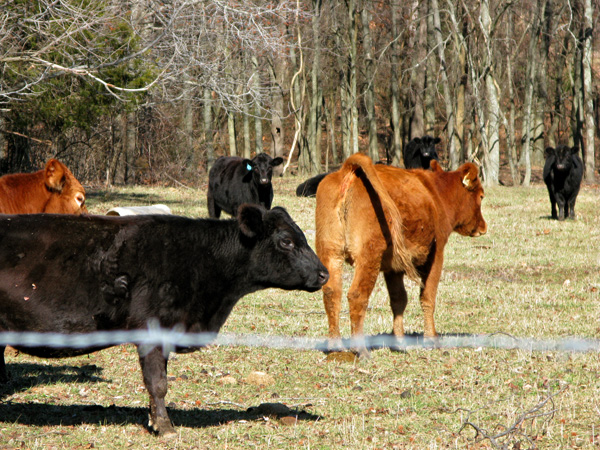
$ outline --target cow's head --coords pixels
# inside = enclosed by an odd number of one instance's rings
[[[252,247],[249,270],[253,279],[258,280],[262,288],[275,287],[288,290],[298,289],[312,292],[318,290],[328,281],[329,275],[327,270],[308,244],[302,231],[283,208],[278,207],[268,210],[259,205],[251,204],[242,204],[239,209],[237,218],[242,236],[247,245]]]
[[[283,159],[280,157],[273,158],[265,153],[260,153],[251,160],[247,159],[242,160],[247,171],[252,172],[252,178],[257,185],[266,185],[271,182],[272,176],[273,168],[283,163]]]
[[[483,235],[487,232],[487,224],[481,212],[481,206],[484,195],[484,189],[478,176],[479,170],[475,164],[471,163],[464,163],[456,172],[455,183],[460,184],[454,188],[459,190],[459,194],[451,201],[455,202],[449,206],[454,209],[456,213],[456,227],[453,229],[461,235],[475,237]],[[431,161],[431,167],[434,172],[442,170],[437,161]]]
[[[421,155],[425,158],[438,159],[438,155],[436,149],[436,144],[440,143],[441,139],[438,137],[433,137],[426,135],[421,138],[415,138],[415,140],[419,144],[418,146],[420,150]]]
[[[555,170],[560,171],[568,172],[571,168],[573,161],[572,156],[579,154],[579,147],[575,146],[573,147],[569,147],[565,145],[559,145],[557,148],[549,147],[545,149],[545,155],[546,159],[554,157],[554,166]]]
[[[87,209],[85,205],[85,192],[84,188],[65,165],[54,158],[48,161],[44,170],[45,183],[46,187],[51,194],[50,199],[44,209],[44,213],[69,214],[78,214],[87,213]]]

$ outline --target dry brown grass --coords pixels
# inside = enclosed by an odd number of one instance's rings
[[[169,442],[152,436],[145,429],[147,403],[134,346],[126,345],[83,357],[50,361],[20,355],[7,357],[12,383],[0,388],[0,448],[81,448],[318,449],[561,448],[600,448],[600,355],[591,353],[532,352],[525,350],[464,349],[432,350],[413,349],[401,354],[377,349],[370,359],[356,362],[329,361],[324,354],[314,351],[214,346],[192,354],[174,356],[169,363],[169,410],[179,435]],[[550,206],[544,186],[535,186],[529,189],[500,187],[487,190],[483,210],[490,227],[487,235],[473,240],[454,235],[447,246],[445,268],[438,295],[436,323],[441,334],[504,333],[519,337],[554,338],[573,336],[600,339],[600,190],[596,187],[584,187],[577,202],[578,221],[560,222],[548,220]],[[326,335],[327,325],[320,294],[268,290],[248,296],[237,305],[223,330],[232,333],[318,337]],[[167,203],[177,215],[206,216],[205,191],[180,188],[129,188],[90,192],[90,212],[104,214],[111,206]],[[314,241],[314,199],[296,198],[293,192],[300,178],[275,179],[276,205],[285,206],[307,235],[311,246]],[[385,285],[380,280],[373,294],[365,326],[366,334],[387,333],[392,327]],[[406,315],[407,332],[421,333],[423,320],[413,285]],[[286,405],[299,420],[283,419],[276,409],[255,409],[266,402]],[[248,375],[259,370],[273,377],[266,385],[254,384]],[[342,316],[343,333],[349,334],[347,309]]]

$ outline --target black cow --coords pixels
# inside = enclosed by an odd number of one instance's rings
[[[578,154],[580,149],[576,146],[572,148],[564,145],[560,145],[556,149],[551,147],[546,148],[545,153],[545,163],[543,171],[543,178],[548,190],[551,204],[552,219],[564,220],[566,218],[575,219],[574,207],[583,176],[583,163]],[[558,215],[556,207],[558,203]]]
[[[262,289],[275,287],[290,290],[317,291],[328,279],[328,273],[308,244],[303,233],[283,208],[267,210],[258,205],[241,205],[237,220],[194,219],[168,215],[126,216],[0,215],[0,331],[83,333],[105,330],[134,330],[146,328],[149,320],[157,320],[161,327],[170,328],[178,325],[188,332],[218,332],[239,299],[245,295]],[[161,435],[174,433],[165,405],[167,389],[167,359],[160,347],[138,351],[143,379],[150,398],[149,426]],[[90,353],[102,348],[68,349],[14,346],[25,353],[42,357],[64,357]],[[7,382],[4,351],[1,347],[0,380]]]
[[[316,196],[316,192],[319,184],[325,176],[329,175],[329,171],[328,173],[319,174],[305,181],[299,185],[296,190],[296,196],[312,197]]]
[[[271,158],[267,153],[260,153],[251,160],[238,157],[221,157],[216,160],[209,173],[209,183],[207,197],[207,204],[210,218],[219,218],[222,210],[233,216],[237,214],[238,207],[244,203],[260,204],[267,209],[271,208],[273,197],[273,190],[271,182],[273,168],[283,163],[282,157]]]
[[[432,159],[439,160],[435,145],[442,141],[437,136],[436,138],[426,135],[421,138],[415,138],[410,141],[404,149],[403,156],[403,161],[406,169],[430,169],[430,163]]]

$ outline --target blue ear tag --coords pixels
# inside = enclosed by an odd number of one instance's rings
[[[248,165],[246,166],[248,171],[251,171],[252,170],[252,166],[250,164],[246,164]]]

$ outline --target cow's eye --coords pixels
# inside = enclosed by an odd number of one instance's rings
[[[283,249],[288,250],[293,250],[294,246],[294,244],[292,240],[288,238],[285,238],[280,241],[280,245]]]

